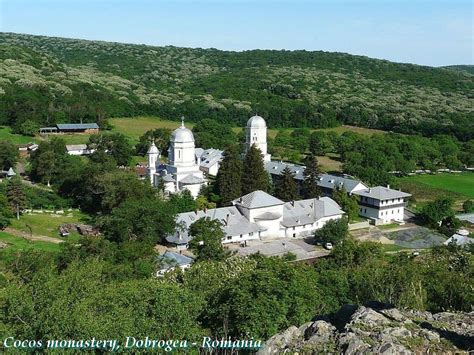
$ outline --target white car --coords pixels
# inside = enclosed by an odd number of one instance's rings
[[[332,250],[333,248],[333,247],[332,243],[327,242],[329,243],[325,243],[324,247],[328,250]]]

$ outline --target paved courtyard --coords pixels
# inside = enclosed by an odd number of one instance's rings
[[[266,241],[248,241],[245,247],[235,244],[229,245],[230,250],[236,250],[240,256],[248,256],[252,254],[259,253],[266,256],[282,256],[290,252],[290,253],[295,254],[297,260],[304,260],[327,256],[330,252],[326,250],[308,243],[302,239],[295,239],[286,238],[282,239],[278,239]]]

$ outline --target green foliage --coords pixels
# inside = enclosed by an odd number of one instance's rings
[[[159,129],[150,130],[141,136],[140,136],[139,141],[135,146],[135,153],[138,155],[144,156],[147,152],[150,146],[152,141],[154,141],[161,155],[168,155],[169,142],[171,134],[171,130],[164,128],[157,128]]]
[[[22,135],[34,137],[38,132],[40,127],[39,128],[39,123],[29,119],[22,122],[22,123],[18,125],[16,134],[17,133],[22,134]]]
[[[101,229],[109,240],[117,242],[132,241],[144,241],[154,245],[163,241],[165,236],[173,232],[175,225],[174,220],[175,216],[173,212],[166,203],[155,198],[144,198],[138,199],[131,196],[124,200],[124,202],[117,207],[113,208],[109,214],[101,218],[100,224]]]
[[[452,200],[442,198],[444,199],[438,199],[432,202],[426,204],[423,208],[421,212],[421,216],[425,223],[430,226],[436,228],[440,226],[446,218],[454,216],[454,212],[452,208],[453,204]]]
[[[469,213],[474,212],[474,202],[471,200],[466,200],[463,204],[463,209],[465,213]]]
[[[6,79],[0,104],[0,124],[7,124],[18,129],[27,119],[44,126],[67,121],[98,122],[102,127],[105,118],[154,114],[164,118],[175,119],[183,114],[197,121],[207,119],[242,126],[254,109],[267,119],[271,127],[331,127],[341,123],[409,133],[419,132],[430,136],[443,133],[456,136],[465,142],[474,137],[471,92],[473,88],[472,75],[463,71],[395,63],[347,54],[316,51],[274,51],[258,50],[239,52],[169,47],[158,47],[1,33],[1,69]]]
[[[317,182],[319,177],[320,171],[318,164],[317,158],[313,154],[309,154],[305,159],[304,163],[306,168],[303,174],[304,178],[302,189],[302,194],[305,199],[315,198],[320,197],[321,191]]]
[[[262,152],[254,145],[252,144],[245,157],[243,165],[242,184],[242,193],[246,194],[257,190],[268,191],[270,186],[268,173],[266,171],[264,167]]]
[[[239,151],[236,146],[231,146],[224,151],[223,158],[218,171],[216,179],[216,191],[221,199],[221,205],[225,206],[230,204],[235,199],[242,195],[242,177],[243,165],[239,155]]]
[[[0,141],[0,169],[2,170],[6,170],[10,168],[14,168],[16,164],[18,157],[18,150],[16,146],[8,141],[2,141],[4,140]]]
[[[197,203],[189,190],[186,189],[178,193],[171,194],[169,200],[170,204],[172,207],[175,213],[180,213],[193,211],[197,210]]]
[[[103,155],[106,153],[111,155],[119,166],[127,166],[133,154],[133,149],[125,136],[119,133],[112,134],[97,134],[91,135],[88,144],[88,148],[95,150],[91,158],[97,160],[97,155]]]
[[[61,138],[53,137],[50,142],[44,141],[40,142],[38,149],[31,153],[30,158],[31,167],[30,168],[30,175],[34,180],[49,184],[58,182],[70,157],[66,152],[65,142]]]
[[[348,224],[346,218],[342,218],[337,220],[329,220],[322,228],[318,229],[314,232],[314,239],[322,243],[331,243],[334,245],[338,244],[345,239],[348,235]]]
[[[37,273],[27,285],[23,286],[13,282],[3,293],[2,312],[4,319],[9,325],[9,332],[21,338],[56,339],[63,338],[100,338],[123,339],[127,336],[143,337],[147,336],[158,339],[194,339],[202,336],[203,332],[196,321],[201,309],[202,300],[188,291],[176,285],[146,280],[128,280],[120,282],[112,282],[107,278],[108,264],[97,260],[87,260],[82,262],[73,262],[61,275],[45,269]],[[27,324],[22,319],[29,319]]]
[[[189,234],[194,237],[190,243],[190,247],[197,256],[196,260],[225,260],[231,253],[223,246],[222,242],[225,237],[225,235],[223,231],[221,222],[218,220],[212,220],[206,217],[207,218],[201,218],[192,224],[189,229]]]
[[[276,186],[275,192],[277,197],[284,201],[291,201],[299,199],[298,190],[294,175],[287,166],[282,172],[278,179]]]
[[[17,177],[10,179],[7,185],[6,192],[6,196],[10,205],[11,210],[17,215],[18,219],[20,214],[25,208],[26,206],[26,199],[25,194],[23,190],[23,185],[21,179]]]
[[[4,229],[5,228],[10,224],[10,220],[13,216],[9,202],[7,198],[4,194],[0,193],[0,230]]]
[[[335,189],[332,194],[332,198],[338,203],[346,214],[350,222],[354,220],[358,217],[359,211],[358,198],[356,195],[348,196],[347,192],[343,186]]]
[[[232,145],[234,145],[237,140],[236,134],[232,131],[231,127],[227,124],[222,124],[215,120],[208,119],[204,119],[197,122],[194,126],[192,130],[196,141],[196,146],[206,149],[211,148],[224,149]]]
[[[248,334],[256,338],[267,338],[292,324],[300,324],[312,318],[319,308],[321,303],[321,298],[314,280],[318,277],[310,267],[299,264],[288,265],[285,260],[277,258],[267,258],[256,256],[256,267],[240,275],[232,282],[226,283],[218,293],[211,298],[206,319],[213,332],[218,336],[225,336],[240,337]]]

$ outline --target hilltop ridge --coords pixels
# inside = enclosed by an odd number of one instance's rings
[[[463,140],[474,138],[474,76],[465,71],[397,63],[355,55],[317,51],[254,50],[241,52],[221,51],[216,49],[182,48],[170,46],[162,47],[6,33],[0,33],[0,94],[4,97],[0,104],[0,124],[12,126],[18,132],[27,120],[39,125],[60,122],[82,120],[101,123],[104,118],[118,116],[157,115],[163,118],[176,119],[183,115],[194,121],[209,118],[241,127],[252,112],[257,111],[266,118],[270,127],[325,127],[347,124],[407,133],[421,133],[427,135],[443,133],[452,134]]]

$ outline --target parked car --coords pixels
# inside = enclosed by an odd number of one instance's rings
[[[332,250],[333,248],[333,247],[332,243],[327,242],[329,243],[325,243],[324,247],[328,250]]]

